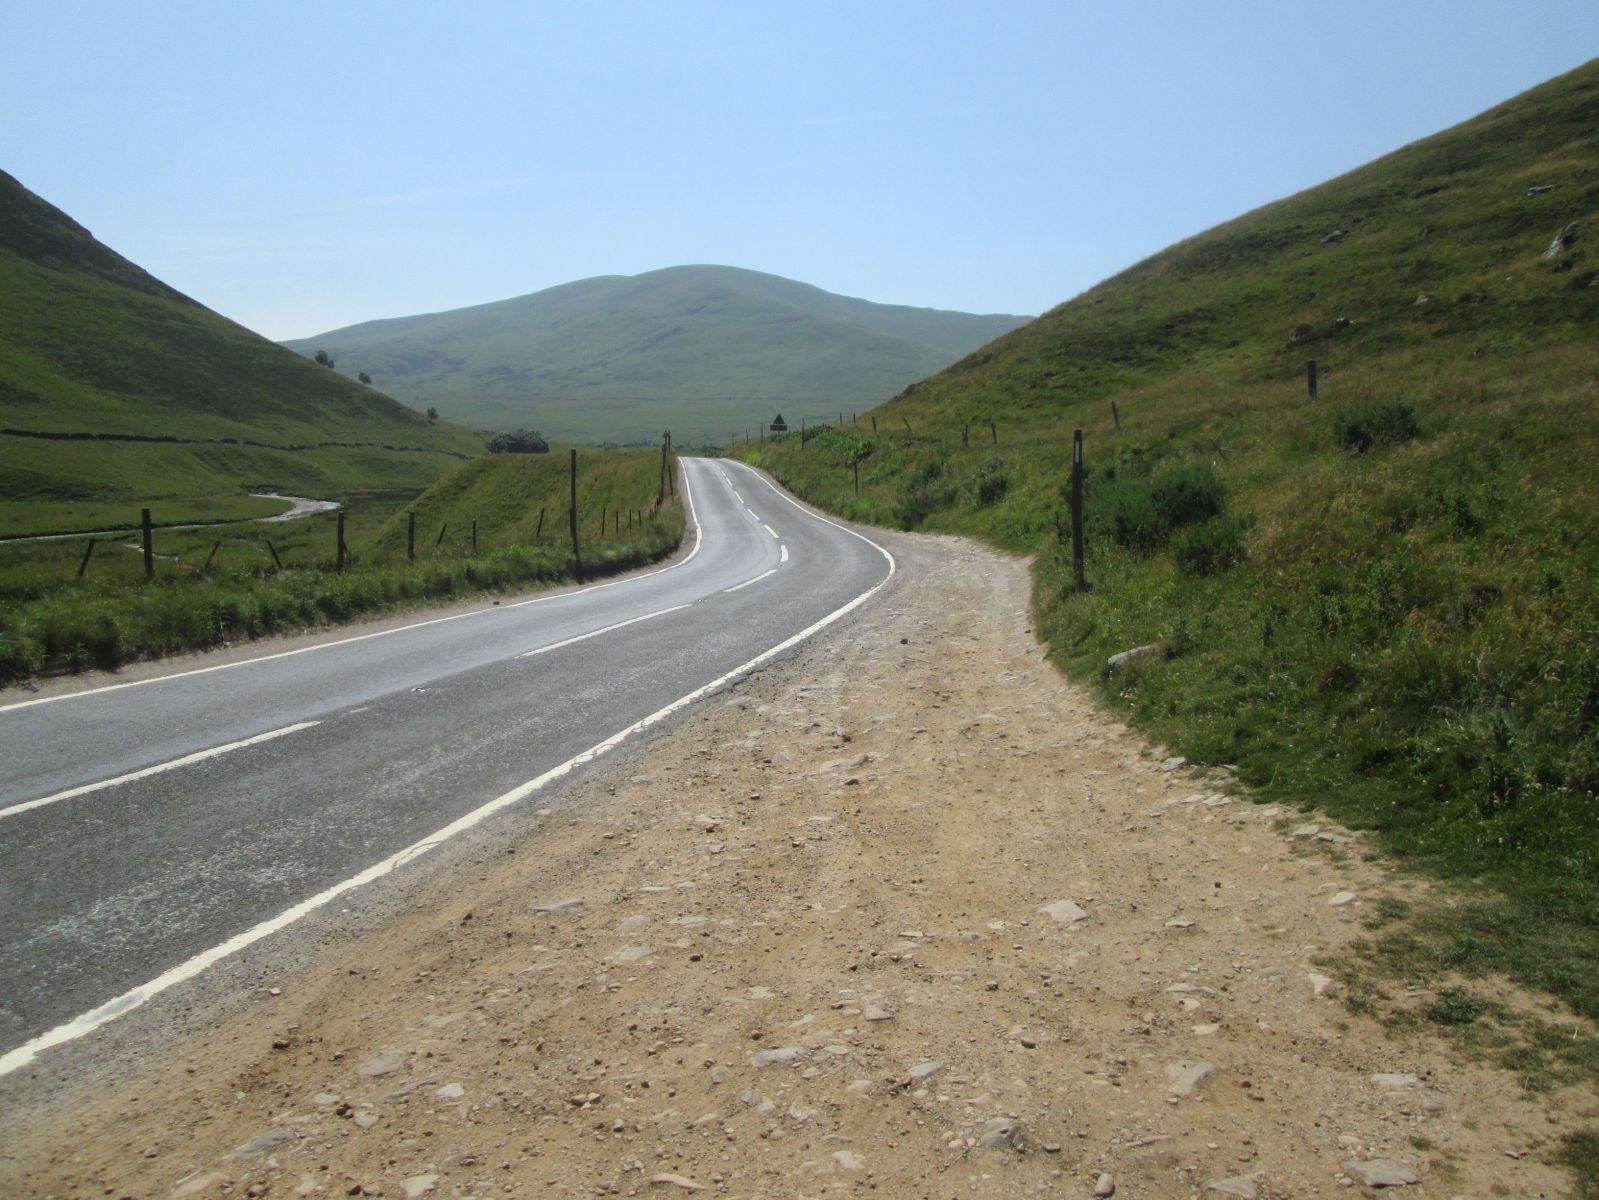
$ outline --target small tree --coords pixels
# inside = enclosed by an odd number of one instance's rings
[[[320,349],[314,354],[314,360],[319,364],[330,369],[335,368],[335,359],[324,350]]]
[[[435,422],[438,418],[438,409],[434,406],[429,406],[425,413],[430,422]]]
[[[370,375],[364,371],[359,372],[357,377],[359,382],[366,385],[370,385],[372,383],[372,379]]]
[[[547,453],[549,449],[548,443],[537,430],[522,429],[497,434],[488,441],[487,448],[492,453]]]

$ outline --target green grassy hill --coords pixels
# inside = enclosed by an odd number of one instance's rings
[[[0,172],[0,431],[0,483],[0,534],[136,519],[140,502],[156,502],[171,519],[240,513],[263,506],[238,499],[248,485],[264,484],[319,492],[384,485],[424,486],[464,455],[481,452],[481,440],[467,429],[430,423],[420,413],[289,352],[186,298],[97,241],[72,219]],[[96,434],[72,442],[20,435]]]
[[[782,412],[791,420],[876,404],[904,386],[1022,323],[1024,317],[975,315],[870,303],[767,274],[724,267],[695,266],[579,281],[518,298],[448,312],[367,323],[284,344],[307,355],[326,349],[342,372],[370,374],[378,386],[421,409],[434,404],[447,417],[489,429],[533,425],[551,437],[584,441],[653,439],[670,426],[679,444],[720,438]]]
[[[806,498],[861,520],[977,534],[1004,548],[1037,554],[1035,615],[1055,661],[1172,747],[1197,762],[1232,766],[1265,797],[1317,806],[1382,835],[1386,846],[1470,886],[1415,961],[1466,972],[1500,965],[1599,1017],[1599,698],[1599,63],[1591,63],[1450,130],[1165,250],[909,389],[850,428],[744,450]],[[1073,586],[1066,507],[1073,429],[1085,431],[1088,591]],[[1140,665],[1108,676],[1109,656],[1145,644],[1156,648]],[[1306,360],[1318,363],[1319,399],[1307,396]]]

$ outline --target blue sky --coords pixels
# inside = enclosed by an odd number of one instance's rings
[[[1187,3],[653,3],[159,3],[8,0],[0,16],[0,166],[127,256],[207,305],[273,338],[304,336],[354,322],[497,300],[584,277],[708,261],[768,271],[871,300],[988,312],[1039,313],[1165,245],[1453,124],[1599,54],[1599,2]]]

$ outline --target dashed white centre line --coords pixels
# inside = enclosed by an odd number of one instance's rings
[[[789,551],[786,544],[780,544],[781,555],[780,562],[787,562],[789,559]]]
[[[769,525],[763,525],[763,526],[772,537],[776,540],[780,540],[776,531]]]
[[[518,658],[530,658],[587,640],[615,630],[690,607],[690,604],[682,604],[646,614],[607,626],[520,654]]]
[[[76,787],[0,809],[0,819],[172,770],[213,758],[234,750],[265,742],[319,725],[320,721],[313,720],[295,724],[230,743],[200,751],[116,777]]]
[[[742,497],[735,488],[733,491],[733,496],[738,503],[742,505],[745,503]]]
[[[776,568],[772,568],[738,585],[725,589],[723,594],[735,592],[744,588],[750,586],[763,580],[776,572]]]

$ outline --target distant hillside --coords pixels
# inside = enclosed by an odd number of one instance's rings
[[[463,428],[435,424],[403,404],[277,346],[177,292],[101,243],[79,224],[0,171],[0,429],[39,434],[88,434],[99,439],[64,442],[0,433],[0,534],[125,518],[142,501],[171,500],[162,511],[196,516],[254,483],[328,491],[366,486],[426,485],[462,455],[481,451],[481,440]],[[114,439],[184,439],[201,447]]]
[[[649,439],[670,425],[680,444],[747,428],[781,410],[789,419],[864,408],[1025,322],[1024,316],[986,316],[870,303],[767,274],[720,266],[684,266],[631,277],[609,276],[578,281],[521,297],[448,312],[376,321],[284,343],[306,356],[325,349],[344,373],[367,372],[382,389],[419,408],[434,406],[448,419],[486,428],[534,426],[550,437],[580,441]]]
[[[1034,615],[1057,663],[1193,762],[1231,767],[1265,797],[1326,810],[1383,835],[1385,845],[1469,883],[1458,909],[1429,931],[1415,970],[1504,968],[1599,1016],[1599,649],[1599,60],[1433,137],[1166,249],[905,391],[854,428],[745,450],[806,498],[857,519],[975,534],[1036,555]],[[1075,587],[1067,510],[1074,429],[1085,431],[1087,589]],[[1110,655],[1149,646],[1139,664],[1108,673]],[[1309,396],[1308,361],[1317,363],[1317,397]]]

